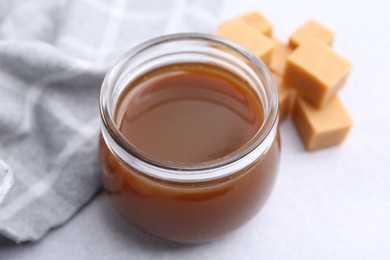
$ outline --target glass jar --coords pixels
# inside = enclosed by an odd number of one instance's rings
[[[271,192],[277,173],[280,156],[280,143],[278,129],[278,98],[277,89],[270,73],[264,63],[246,49],[230,41],[211,35],[192,33],[186,33],[159,37],[143,43],[129,51],[120,61],[115,64],[107,74],[102,86],[100,101],[100,109],[102,122],[99,148],[103,182],[105,188],[117,210],[130,222],[137,227],[158,237],[180,242],[200,242],[214,239],[238,228],[252,218],[261,209]],[[212,161],[200,163],[176,163],[159,160],[146,154],[127,141],[118,129],[115,120],[115,110],[119,97],[129,83],[140,75],[155,68],[184,62],[196,62],[212,64],[230,71],[242,78],[255,91],[257,100],[263,108],[264,120],[260,128],[253,138],[244,146],[228,155]]]

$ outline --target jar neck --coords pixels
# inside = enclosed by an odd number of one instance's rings
[[[186,33],[159,37],[139,45],[124,55],[122,59],[112,67],[105,77],[102,87],[100,101],[100,108],[102,123],[102,135],[109,148],[127,164],[139,171],[156,178],[176,182],[199,182],[208,181],[225,177],[235,173],[249,166],[267,152],[276,136],[278,119],[278,98],[277,89],[270,73],[264,63],[246,49],[232,42],[215,36],[195,33]],[[164,66],[186,62],[212,64],[228,70],[240,77],[254,90],[263,109],[264,117],[263,123],[256,135],[245,145],[231,154],[215,160],[202,163],[194,163],[180,164],[158,160],[149,156],[128,142],[120,132],[114,121],[114,114],[117,102],[124,89],[141,75],[150,70]]]

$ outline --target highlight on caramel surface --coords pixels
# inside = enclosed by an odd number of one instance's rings
[[[196,63],[170,65],[155,69],[139,77],[138,81],[130,83],[129,87],[123,92],[117,106],[116,119],[119,130],[130,143],[145,153],[157,159],[179,163],[196,163],[214,160],[225,156],[239,149],[249,142],[259,130],[263,121],[263,110],[254,90],[241,79],[232,73],[212,65]]]

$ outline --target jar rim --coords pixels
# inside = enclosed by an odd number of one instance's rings
[[[278,122],[278,91],[272,76],[266,65],[260,59],[247,49],[236,43],[224,38],[208,34],[200,33],[178,33],[158,37],[151,39],[140,44],[131,49],[120,58],[110,69],[107,73],[102,84],[100,96],[100,102],[101,128],[103,138],[113,152],[126,163],[138,170],[151,176],[169,181],[180,182],[202,182],[224,177],[243,169],[266,152],[271,145],[276,135]],[[196,163],[174,163],[156,159],[149,156],[130,143],[121,133],[115,123],[108,101],[110,89],[126,65],[131,59],[145,51],[160,44],[187,40],[198,41],[217,44],[237,53],[250,62],[254,69],[262,76],[264,81],[263,86],[268,95],[269,108],[265,110],[263,123],[258,131],[252,139],[245,145],[234,152],[223,157],[211,161]]]

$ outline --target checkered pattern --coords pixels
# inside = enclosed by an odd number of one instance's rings
[[[147,1],[129,0],[74,0],[64,1],[41,0],[1,0],[0,5],[0,219],[0,234],[17,242],[40,239],[50,228],[63,224],[87,202],[100,187],[99,170],[97,159],[97,136],[99,131],[98,100],[101,83],[108,66],[127,50],[136,44],[154,36],[181,31],[212,31],[217,23],[217,18],[223,0],[181,0],[171,1],[151,0]]]

